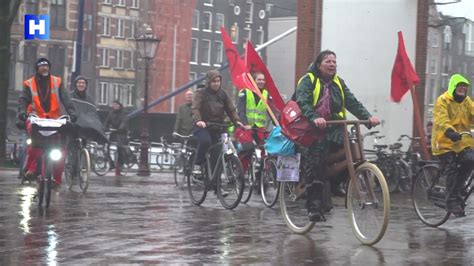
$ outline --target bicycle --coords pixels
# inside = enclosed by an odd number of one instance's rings
[[[65,164],[65,169],[64,174],[66,185],[68,189],[72,189],[75,180],[77,179],[79,187],[84,194],[88,188],[89,184],[89,180],[91,168],[91,158],[89,152],[87,148],[87,141],[82,138],[79,137],[72,139],[67,148],[68,151]]]
[[[156,154],[156,164],[160,169],[161,170],[169,170],[175,168],[176,163],[175,150],[180,147],[168,144],[168,142],[165,137],[161,136],[163,137],[160,138],[161,142],[156,144],[157,147],[161,148],[161,151]]]
[[[173,136],[177,138],[180,138],[183,142],[183,144],[178,151],[176,155],[176,164],[173,170],[174,177],[174,181],[176,186],[179,186],[180,181],[179,183],[178,176],[180,171],[182,171],[183,175],[183,179],[182,181],[183,185],[185,183],[186,173],[189,171],[188,166],[189,157],[190,157],[192,151],[191,147],[188,146],[189,141],[192,136],[193,135],[182,135],[176,132],[173,132]]]
[[[103,176],[108,172],[110,167],[109,162],[107,159],[107,149],[105,144],[100,144],[96,142],[92,141],[88,142],[86,147],[89,151],[89,152],[91,159],[91,166],[92,170],[95,174],[99,176]]]
[[[445,223],[449,218],[451,214],[446,208],[446,176],[440,174],[439,167],[439,161],[420,161],[420,169],[414,177],[412,188],[412,204],[418,218],[425,224],[431,227],[437,227]],[[462,180],[466,180],[461,191],[462,198],[464,207],[469,197],[474,190],[474,186],[473,182],[474,176],[474,169],[471,169]],[[472,136],[472,132],[460,132],[461,136]]]
[[[218,198],[223,207],[227,209],[233,209],[238,206],[242,197],[244,186],[244,177],[243,168],[239,159],[235,148],[227,133],[221,133],[221,137],[218,143],[211,145],[206,153],[206,160],[203,166],[198,166],[200,170],[194,170],[197,151],[192,151],[188,161],[190,170],[186,173],[187,177],[188,192],[192,203],[198,206],[202,204],[206,197],[208,190],[215,189]],[[210,151],[218,147],[221,150],[213,170],[210,161]],[[224,132],[227,125],[223,124],[208,122],[206,128],[215,128],[222,132]]]
[[[400,158],[399,154],[394,153],[393,150],[399,149],[398,145],[380,145],[377,140],[386,137],[384,136],[376,136],[380,131],[375,131],[364,134],[364,138],[368,136],[374,136],[374,144],[373,146],[375,150],[364,149],[364,152],[375,154],[376,158],[369,162],[376,165],[380,169],[384,176],[388,186],[389,192],[391,193],[395,192],[398,188],[400,183],[400,170],[397,164]],[[392,149],[392,154],[387,153],[385,150],[389,148]]]
[[[418,162],[422,159],[420,153],[414,151],[414,142],[420,140],[420,137],[411,137],[407,135],[401,135],[397,141],[400,141],[406,138],[410,140],[410,144],[408,150],[404,154],[403,161],[399,161],[403,166],[401,173],[401,178],[398,190],[403,193],[411,191],[413,177],[419,170],[418,166]]]
[[[33,147],[43,148],[43,153],[37,166],[40,167],[40,175],[38,179],[38,207],[41,208],[44,200],[45,208],[49,208],[50,204],[54,170],[56,165],[64,155],[62,151],[63,145],[63,138],[60,134],[66,129],[70,121],[69,116],[62,116],[57,119],[52,119],[40,118],[34,114],[30,114],[28,119],[32,126],[31,138]]]
[[[362,141],[360,130],[360,124],[369,124],[369,121],[357,120],[353,121],[349,120],[344,120],[340,121],[328,121],[326,125],[344,125],[344,149],[331,154],[328,158],[328,165],[332,165],[325,170],[328,176],[339,175],[343,170],[348,170],[349,176],[347,186],[347,190],[345,203],[351,223],[352,230],[358,240],[365,245],[373,245],[380,241],[384,234],[387,228],[390,214],[390,197],[386,181],[380,169],[375,165],[367,161],[364,157]],[[311,230],[314,226],[315,222],[309,221],[307,217],[305,203],[306,191],[303,181],[280,181],[280,192],[279,196],[280,206],[283,218],[290,231],[297,234],[305,234]],[[345,130],[348,125],[353,125],[350,134]],[[368,221],[364,220],[368,217],[372,219]],[[381,189],[376,190],[377,186]]]

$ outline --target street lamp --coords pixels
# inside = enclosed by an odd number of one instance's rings
[[[153,58],[154,58],[161,39],[153,35],[152,29],[148,25],[145,34],[141,35],[135,39],[137,48],[139,52],[141,58],[144,59],[145,67],[145,73],[144,96],[144,116],[142,120],[141,142],[140,155],[139,167],[137,175],[142,176],[150,176],[150,171],[148,159],[149,141],[149,134],[148,111],[148,95],[149,67]]]

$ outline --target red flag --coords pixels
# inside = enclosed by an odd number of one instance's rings
[[[234,85],[240,90],[245,89],[250,89],[253,91],[258,90],[252,84],[247,75],[248,71],[240,55],[237,50],[233,45],[231,40],[222,26],[221,31],[223,43],[225,48],[225,50],[229,65],[229,68]]]
[[[391,97],[393,101],[398,103],[405,94],[414,84],[418,84],[419,78],[414,69],[409,59],[405,48],[403,36],[401,30],[398,34],[398,48],[396,57],[392,72],[391,81]]]
[[[246,47],[246,66],[248,70],[252,73],[257,72],[262,72],[265,76],[265,86],[269,93],[272,98],[273,103],[276,109],[280,111],[284,108],[285,104],[271,76],[269,72],[264,63],[254,48],[251,42],[247,42]]]

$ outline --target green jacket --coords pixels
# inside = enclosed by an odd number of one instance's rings
[[[336,115],[343,110],[343,106],[345,105],[345,109],[361,120],[366,120],[372,116],[362,104],[353,94],[345,84],[343,80],[339,77],[344,93],[344,98],[342,95],[340,89],[332,80],[329,86],[331,99],[331,120],[337,120],[341,119]],[[302,112],[303,116],[307,117],[310,121],[314,121],[316,119],[321,117],[315,110],[315,106],[313,104],[313,92],[315,88],[315,83],[311,81],[310,77],[306,74],[305,74],[299,83],[296,90],[296,100]],[[341,127],[327,127],[326,141],[327,140],[340,144],[343,144],[343,136]],[[319,76],[319,72],[313,63],[308,68],[307,72],[312,72],[317,79]],[[325,90],[321,89],[319,99],[321,99],[324,91]]]
[[[175,124],[174,132],[176,132],[183,135],[189,135],[192,133],[193,123],[191,104],[189,103],[185,103],[179,107],[179,112],[178,112]]]

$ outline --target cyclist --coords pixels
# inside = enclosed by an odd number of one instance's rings
[[[88,87],[88,82],[86,78],[82,76],[78,76],[75,80],[73,89],[70,95],[75,108],[78,113],[78,118],[75,124],[75,129],[72,133],[68,142],[68,147],[72,147],[75,151],[81,147],[71,146],[77,144],[71,140],[79,137],[88,140],[88,139],[103,143],[107,142],[107,139],[104,134],[103,130],[103,126],[101,121],[93,98],[87,93]],[[68,155],[74,156],[67,161],[73,162],[77,162],[77,153],[73,152]]]
[[[35,114],[41,118],[46,118],[55,119],[61,117],[61,106],[65,109],[70,116],[72,122],[76,122],[77,118],[76,111],[68,94],[65,90],[62,83],[61,78],[50,74],[51,62],[45,58],[39,58],[36,63],[36,74],[23,82],[23,89],[19,99],[18,118],[22,121],[26,122],[29,114]],[[37,175],[37,163],[43,152],[43,150],[32,145],[27,149],[27,171],[25,175],[29,180]],[[54,184],[58,187],[61,183],[61,177],[64,167],[64,155],[62,160],[54,170]],[[31,125],[26,123],[27,133],[31,135]]]
[[[343,128],[337,126],[331,127],[326,129],[326,120],[342,120],[346,119],[346,109],[356,116],[359,119],[364,120],[368,119],[373,127],[380,123],[378,118],[372,116],[362,104],[356,98],[349,89],[341,78],[336,74],[337,70],[336,54],[332,51],[326,50],[320,53],[315,60],[309,67],[306,74],[299,81],[296,92],[296,101],[300,108],[303,115],[315,124],[317,128],[321,129],[325,132],[324,136],[314,142],[310,147],[298,146],[298,149],[302,156],[302,167],[301,172],[305,183],[307,194],[307,210],[310,221],[321,221],[325,220],[324,213],[332,208],[331,198],[328,189],[328,181],[324,173],[320,169],[324,169],[327,156],[330,152],[341,148],[343,143]]]
[[[113,162],[109,157],[111,164],[111,168],[115,167],[115,175],[118,176],[122,176],[121,170],[123,165],[125,161],[125,156],[127,156],[128,134],[128,120],[127,115],[123,109],[123,106],[120,101],[116,100],[115,99],[112,105],[112,109],[109,113],[103,126],[107,129],[112,129],[110,140],[117,142],[117,154],[116,163],[114,167]]]
[[[244,129],[237,129],[236,132],[237,139],[242,143],[244,148],[242,152],[239,153],[239,157],[245,170],[249,167],[251,156],[253,152],[253,141],[258,145],[263,145],[268,133],[267,133],[272,125],[272,121],[267,113],[266,107],[262,99],[249,89],[246,89],[239,93],[238,113],[240,120],[244,125]],[[256,72],[252,75],[257,86],[261,93],[262,97],[267,99],[270,103],[271,99],[265,86],[265,75],[260,72]],[[251,145],[244,145],[247,143]],[[250,146],[247,148],[244,146]]]
[[[461,195],[464,182],[472,168],[474,164],[474,142],[472,138],[468,137],[462,137],[459,133],[471,130],[474,120],[474,109],[473,102],[467,94],[468,88],[470,84],[466,78],[459,74],[455,74],[451,76],[447,91],[437,98],[433,111],[433,129],[431,142],[432,154],[438,157],[440,161],[440,171],[446,178],[446,195],[447,211],[448,211],[459,217],[465,216],[464,207],[464,201]]]
[[[208,127],[208,122],[213,123],[224,124],[226,114],[234,124],[239,126],[243,126],[239,119],[233,103],[228,95],[221,87],[222,77],[218,70],[211,70],[206,73],[206,87],[196,92],[193,99],[192,108],[193,120],[194,121],[193,135],[198,144],[198,149],[195,164],[202,166],[206,161],[205,156],[206,152],[211,145],[217,143],[225,128],[219,128],[212,125]],[[218,154],[218,151],[211,151],[211,165],[214,166],[216,162]]]

